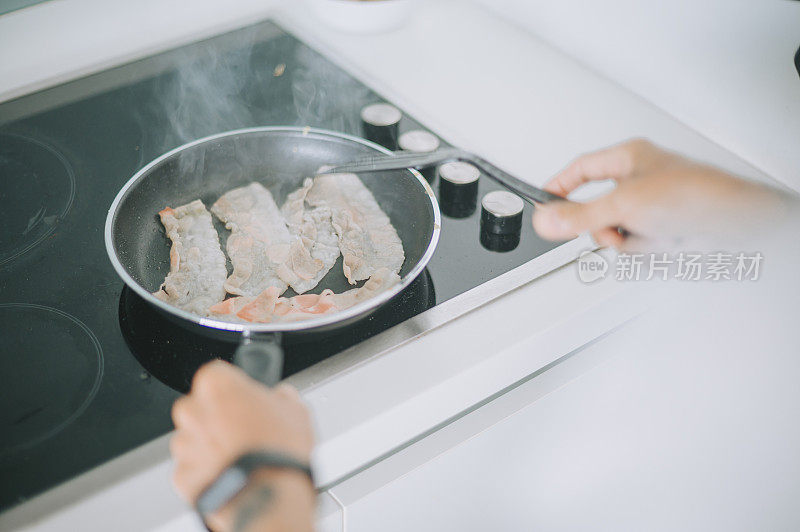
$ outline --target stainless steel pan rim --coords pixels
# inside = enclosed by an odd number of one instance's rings
[[[229,131],[205,137],[180,146],[160,156],[136,172],[117,194],[109,209],[106,221],[104,234],[106,250],[113,267],[128,287],[151,304],[171,314],[200,325],[218,330],[252,334],[281,332],[302,331],[335,324],[358,316],[383,304],[407,287],[426,267],[437,246],[441,229],[441,216],[437,200],[427,180],[416,170],[408,169],[424,188],[431,203],[434,215],[434,226],[430,241],[422,257],[408,274],[394,287],[366,301],[348,309],[318,318],[294,322],[259,324],[248,324],[232,323],[196,315],[159,300],[133,279],[122,264],[115,252],[113,242],[113,225],[118,206],[133,186],[154,167],[175,154],[196,145],[226,137],[250,133],[277,131],[309,133],[331,136],[359,143],[385,154],[392,154],[390,150],[362,138],[338,132],[316,128],[289,126],[263,126]]]

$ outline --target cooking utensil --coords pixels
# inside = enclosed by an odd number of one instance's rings
[[[391,154],[385,148],[362,139],[336,132],[296,127],[260,127],[221,133],[186,144],[159,157],[137,172],[120,190],[109,209],[105,229],[105,242],[108,255],[119,276],[134,291],[170,319],[198,333],[241,342],[234,360],[254,377],[270,385],[279,380],[283,357],[279,334],[301,334],[307,331],[326,331],[346,326],[364,317],[403,290],[423,271],[437,246],[441,224],[438,203],[427,181],[415,170],[399,169],[390,178],[363,172],[359,177],[389,217],[403,243],[406,258],[400,272],[401,282],[387,291],[346,310],[302,321],[259,324],[233,323],[196,315],[159,300],[153,296],[169,270],[169,245],[156,213],[168,205],[178,206],[199,198],[208,206],[230,189],[258,180],[268,188],[280,205],[288,194],[297,189],[305,177],[315,175],[320,166],[347,162],[372,153]],[[314,291],[330,288],[337,293],[353,288],[344,277],[340,259]],[[215,220],[223,248],[228,234],[223,225]]]
[[[324,173],[353,173],[386,171],[407,168],[420,169],[452,161],[464,161],[474,165],[491,178],[517,194],[531,202],[541,204],[557,200],[564,200],[564,198],[543,190],[519,180],[477,155],[457,148],[443,148],[432,152],[422,153],[396,152],[388,154],[373,154],[356,159],[348,163],[325,169]]]
[[[488,176],[531,203],[544,204],[553,201],[570,201],[565,198],[549,192],[524,182],[516,178],[477,155],[457,148],[443,148],[432,152],[424,153],[412,153],[401,151],[383,154],[365,156],[345,164],[324,169],[323,173],[349,173],[372,172],[395,170],[402,168],[411,168],[420,170],[429,167],[452,161],[462,161],[470,163],[477,167]],[[632,235],[626,228],[616,227],[619,234],[626,238]]]

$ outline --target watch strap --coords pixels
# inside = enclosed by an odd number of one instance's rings
[[[313,484],[314,480],[312,471],[309,465],[293,457],[283,453],[268,451],[254,451],[242,455],[224,470],[218,476],[198,497],[195,506],[199,514],[204,517],[215,512],[223,507],[235,497],[246,487],[253,472],[263,469],[290,469],[298,471],[306,475]]]

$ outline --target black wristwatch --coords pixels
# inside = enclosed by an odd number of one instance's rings
[[[229,466],[201,493],[196,502],[195,507],[199,514],[204,518],[222,508],[244,489],[248,483],[250,475],[255,471],[261,469],[293,469],[299,471],[308,476],[313,486],[313,476],[310,466],[292,457],[282,453],[263,451],[244,454]]]

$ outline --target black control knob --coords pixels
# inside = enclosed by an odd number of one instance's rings
[[[515,194],[504,190],[499,190],[485,194],[482,200],[481,229],[486,232],[501,235],[518,234],[521,232],[522,222],[522,217],[524,205],[523,200]]]
[[[367,139],[394,151],[398,150],[398,136],[399,124],[402,118],[402,113],[398,108],[386,103],[377,103],[362,108],[361,115],[363,136]]]
[[[522,219],[524,204],[520,197],[510,192],[503,190],[490,192],[483,196],[482,201],[480,242],[487,250],[501,252],[511,251],[519,245],[521,236]]]
[[[466,218],[476,211],[480,172],[478,168],[471,164],[463,162],[450,162],[441,165],[438,169],[438,174],[440,178],[439,188],[440,196],[440,206],[442,213],[452,218]]]
[[[401,150],[417,153],[427,153],[432,152],[438,149],[440,145],[440,141],[435,135],[427,131],[421,130],[413,130],[402,134],[399,138],[398,143]],[[420,169],[421,174],[431,183],[436,175],[436,166]]]
[[[488,250],[496,252],[506,252],[514,250],[519,244],[522,236],[518,233],[514,234],[502,234],[492,233],[485,231],[480,231],[480,242]]]

